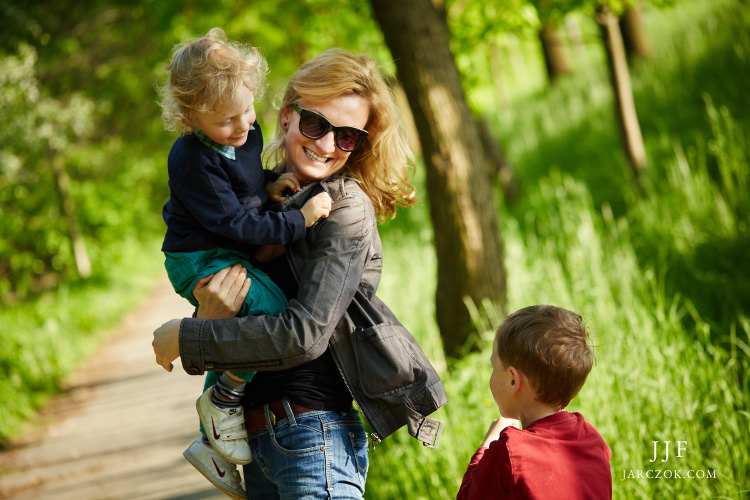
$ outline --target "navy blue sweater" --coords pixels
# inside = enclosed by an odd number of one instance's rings
[[[286,244],[300,240],[305,234],[305,219],[300,211],[276,212],[265,211],[268,200],[265,185],[278,177],[275,173],[263,169],[260,159],[262,147],[262,133],[257,123],[249,133],[247,141],[241,148],[235,148],[235,160],[230,159],[206,146],[193,134],[182,136],[175,141],[168,158],[168,166],[170,198],[163,208],[163,216],[167,229],[161,251],[180,252],[206,250],[219,247],[251,252],[257,246],[271,244]]]

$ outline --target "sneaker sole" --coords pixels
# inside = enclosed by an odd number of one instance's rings
[[[188,450],[183,451],[183,455],[188,462],[192,465],[208,480],[218,489],[227,496],[235,500],[248,500],[248,495],[241,496],[235,491],[227,487],[227,485],[216,478],[213,475],[210,470],[206,468],[200,460]]]
[[[200,420],[206,432],[206,436],[215,452],[229,462],[238,465],[246,465],[250,463],[252,459],[245,461],[239,461],[235,458],[225,454],[221,450],[219,446],[217,446],[212,434],[212,428],[209,422],[204,419],[200,406],[200,397],[196,401],[196,410]]]

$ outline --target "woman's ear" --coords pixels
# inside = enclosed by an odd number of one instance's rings
[[[291,119],[291,114],[292,110],[291,107],[286,107],[281,110],[279,115],[282,127],[284,130],[288,130]]]

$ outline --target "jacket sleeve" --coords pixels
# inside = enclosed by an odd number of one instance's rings
[[[180,353],[184,370],[190,374],[200,374],[207,370],[281,370],[293,367],[315,359],[325,352],[334,329],[345,313],[360,284],[373,235],[376,230],[373,206],[364,193],[354,192],[336,201],[329,217],[318,222],[310,235],[311,249],[298,276],[300,285],[297,297],[289,302],[286,313],[270,316],[250,316],[219,320],[183,319],[180,333]]]
[[[218,164],[205,162],[174,178],[170,184],[173,190],[196,221],[210,232],[245,244],[258,246],[269,244],[288,244],[303,238],[306,230],[304,217],[300,211],[278,212],[268,211],[261,213],[243,207],[233,189],[231,181],[226,171]],[[258,171],[258,182],[267,182],[267,173]]]

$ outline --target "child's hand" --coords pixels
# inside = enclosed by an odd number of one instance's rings
[[[296,192],[300,187],[299,181],[297,179],[292,173],[286,173],[281,175],[276,181],[267,184],[265,187],[270,199],[275,202],[280,202],[284,200],[284,193],[287,191]]]
[[[332,200],[328,194],[328,193],[323,192],[308,200],[301,209],[301,211],[305,219],[306,227],[311,227],[320,217],[327,218],[330,212],[332,205]]]

